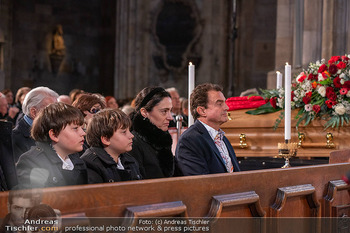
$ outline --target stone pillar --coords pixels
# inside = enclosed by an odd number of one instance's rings
[[[321,59],[322,41],[321,43],[322,37],[322,1],[316,0],[305,0],[304,5],[304,9],[303,38],[302,55],[302,64],[305,68],[311,61],[314,62]]]
[[[152,84],[152,81],[148,75],[152,65],[152,59],[151,54],[149,51],[151,46],[150,19],[150,9],[159,1],[151,0],[145,0],[141,1],[135,0],[118,0],[116,10],[116,29],[115,78],[114,95],[118,98],[122,99],[129,98],[133,98],[142,88]]]
[[[334,0],[323,0],[323,13],[322,34],[322,58],[326,59],[331,57],[333,53],[333,42],[334,36],[333,32],[334,22],[333,18],[334,16]]]
[[[280,72],[284,73],[284,67],[286,62],[288,62],[293,66],[293,62],[295,58],[293,59],[294,52],[293,49],[297,46],[294,44],[295,30],[295,13],[294,9],[295,5],[295,1],[289,0],[277,0],[277,12],[276,39],[275,62],[275,70],[269,72],[267,80],[267,89],[272,89],[276,88],[276,71],[280,71]]]

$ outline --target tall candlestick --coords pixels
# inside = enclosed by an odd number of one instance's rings
[[[291,139],[291,66],[287,63],[286,62],[285,69],[285,139],[286,141]]]
[[[277,82],[276,89],[282,88],[282,75],[279,71],[275,72],[277,73]]]
[[[190,61],[188,68],[188,107],[189,111],[188,116],[188,127],[189,127],[193,124],[194,120],[192,114],[191,115],[190,100],[190,96],[194,88],[195,84],[195,67]]]

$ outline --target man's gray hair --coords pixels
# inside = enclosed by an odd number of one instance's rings
[[[174,87],[171,87],[166,89],[164,90],[170,93],[173,92],[177,92],[178,94],[178,90]]]
[[[42,106],[42,102],[47,98],[53,98],[57,99],[59,96],[56,92],[47,87],[46,87],[41,86],[33,89],[30,92],[29,91],[25,97],[22,107],[23,113],[26,115],[30,116],[30,109],[33,107],[39,109],[46,106]]]

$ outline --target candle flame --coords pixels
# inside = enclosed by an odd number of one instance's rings
[[[189,65],[193,65],[192,62],[189,62]]]
[[[281,72],[277,71],[275,72],[278,74]]]
[[[289,65],[287,61],[286,64],[287,65]]]

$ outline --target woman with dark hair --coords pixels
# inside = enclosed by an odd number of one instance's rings
[[[105,103],[100,97],[95,94],[88,93],[84,93],[79,96],[72,104],[72,106],[80,110],[82,113],[84,117],[84,122],[83,129],[86,131],[88,125],[94,115],[95,114],[100,111],[106,107]],[[83,149],[79,154],[81,155],[80,156],[90,147],[87,142],[86,140],[84,142]]]
[[[172,142],[172,138],[168,131],[169,123],[172,119],[171,111],[172,105],[170,94],[160,87],[146,87],[136,96],[135,103],[135,111],[132,115],[133,129],[134,138],[132,151],[129,152],[139,163],[141,175],[144,179],[170,177],[173,176],[174,170],[174,158],[171,150]]]

